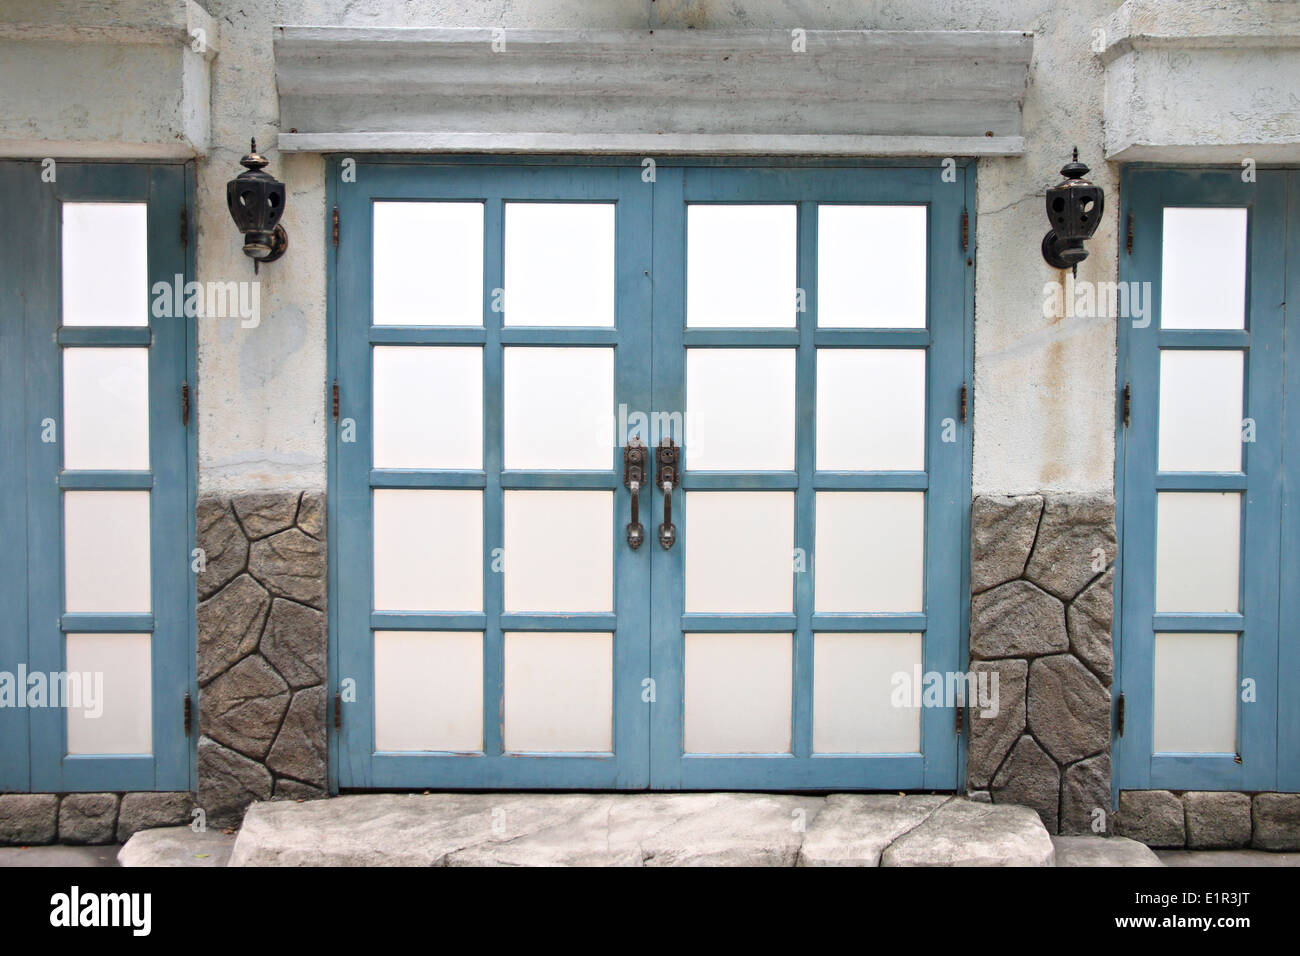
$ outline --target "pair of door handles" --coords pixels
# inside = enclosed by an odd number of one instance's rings
[[[657,469],[656,486],[664,492],[664,518],[658,529],[658,539],[662,549],[669,550],[674,546],[677,535],[672,519],[672,492],[681,482],[680,449],[671,438],[664,437],[654,451]],[[649,450],[641,440],[634,437],[629,440],[623,451],[624,474],[623,483],[630,491],[631,509],[630,521],[626,528],[627,543],[632,550],[637,550],[644,541],[645,531],[639,519],[639,506],[640,492],[646,480]]]

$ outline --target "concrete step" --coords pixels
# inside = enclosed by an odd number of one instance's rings
[[[376,865],[437,866],[485,865],[546,866],[788,866],[1053,865],[1054,848],[1035,811],[1021,807],[988,805],[946,796],[838,795],[823,797],[736,793],[682,794],[458,794],[354,795],[319,801],[260,803],[250,808],[231,854],[231,866]]]
[[[187,826],[143,830],[135,833],[118,853],[118,863],[125,867],[177,866],[182,867],[226,867],[234,847],[235,837],[220,830],[211,829],[197,834]]]

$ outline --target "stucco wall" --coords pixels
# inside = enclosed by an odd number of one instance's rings
[[[311,156],[281,157],[275,149],[277,106],[271,46],[273,25],[676,28],[935,29],[1029,30],[1037,35],[1023,125],[1028,148],[1025,157],[979,161],[974,492],[1010,494],[1054,490],[1109,491],[1113,480],[1114,319],[1043,318],[1043,283],[1059,276],[1040,259],[1039,242],[1046,227],[1041,197],[1076,143],[1112,204],[1079,274],[1080,280],[1112,281],[1115,269],[1115,178],[1101,159],[1103,80],[1091,33],[1119,4],[1119,0],[1059,4],[1051,0],[861,3],[842,0],[815,4],[781,0],[717,3],[682,0],[534,0],[525,6],[496,0],[478,2],[299,0],[254,5],[224,0],[204,0],[220,29],[220,54],[212,63],[212,152],[199,162],[199,270],[201,280],[252,277],[224,208],[224,185],[254,135],[291,191],[285,221],[292,243],[288,256],[262,271],[262,324],[247,330],[234,319],[201,321],[199,337],[200,491],[324,489],[326,452],[325,211],[323,162]]]

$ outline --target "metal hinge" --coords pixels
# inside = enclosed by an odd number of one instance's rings
[[[335,730],[340,730],[342,726],[342,703],[341,694],[336,693],[334,697],[334,726]]]
[[[964,725],[964,706],[959,702],[955,711],[955,735],[961,736]]]
[[[960,414],[962,423],[966,423],[968,416],[968,386],[966,382],[963,382],[961,387],[960,396]]]
[[[1243,764],[1243,760],[1241,755],[1238,753],[1234,755],[1234,763],[1239,764]]]
[[[188,692],[184,695],[183,709],[184,736],[190,736],[192,731],[193,709],[191,696]]]
[[[1134,234],[1134,214],[1130,211],[1127,216],[1126,231],[1126,253],[1131,255],[1133,250]]]
[[[334,421],[337,422],[339,418],[340,400],[340,394],[339,385],[336,378],[332,385],[332,416]]]
[[[187,381],[183,381],[181,388],[181,412],[182,424],[187,427],[189,423],[191,406],[190,391]]]
[[[967,209],[963,207],[961,221],[961,238],[963,251],[967,251],[969,243],[969,218]]]
[[[182,248],[188,248],[189,232],[189,226],[188,207],[183,205],[180,209],[180,241]]]
[[[340,223],[338,207],[334,205],[332,213],[332,242],[335,247],[339,246],[340,230]]]
[[[1122,419],[1124,427],[1128,427],[1131,423],[1131,401],[1132,397],[1131,384],[1126,382],[1123,389],[1122,406]]]
[[[1124,735],[1125,726],[1126,704],[1125,695],[1121,693],[1118,698],[1116,712],[1116,728],[1118,737]]]

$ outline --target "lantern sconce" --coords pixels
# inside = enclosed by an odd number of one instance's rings
[[[1060,170],[1065,180],[1046,190],[1046,212],[1052,227],[1043,238],[1041,247],[1044,260],[1056,269],[1072,268],[1077,271],[1077,264],[1089,256],[1083,242],[1091,238],[1098,227],[1104,208],[1104,191],[1084,178],[1090,168],[1078,161],[1077,146],[1073,151],[1073,159]]]
[[[287,249],[288,241],[286,230],[279,223],[285,207],[285,185],[263,170],[269,162],[257,152],[255,140],[250,140],[250,153],[240,160],[246,170],[227,183],[227,205],[231,216],[244,239],[243,253],[254,260],[255,272],[260,262],[271,262],[280,258]]]

